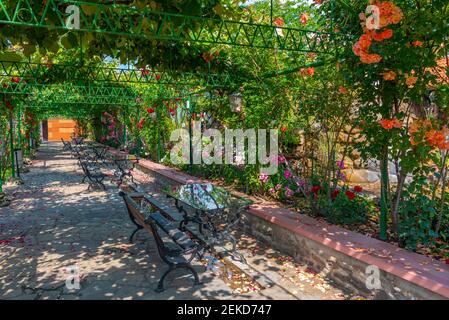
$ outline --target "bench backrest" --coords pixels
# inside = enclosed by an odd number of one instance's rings
[[[156,223],[150,219],[146,219],[145,216],[140,209],[140,205],[134,200],[141,201],[145,200],[142,194],[134,194],[131,196],[123,192],[120,192],[120,196],[122,196],[125,202],[126,207],[131,220],[135,221],[137,224],[141,226],[149,232],[153,234],[157,245],[158,250],[162,259],[166,259],[164,257],[166,253],[166,248],[164,242],[158,232]]]
[[[143,195],[141,196],[134,196],[132,197],[128,194],[121,192],[120,194],[123,198],[129,215],[131,220],[135,221],[138,224],[149,231],[149,232],[153,232],[152,228],[151,227],[151,222],[146,220],[145,216],[140,209],[140,205],[136,202],[137,199],[140,203],[140,201],[143,200]]]

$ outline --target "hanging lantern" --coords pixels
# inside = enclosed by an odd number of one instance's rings
[[[243,95],[240,93],[233,93],[229,95],[229,99],[230,103],[231,111],[235,113],[241,113],[243,110]]]

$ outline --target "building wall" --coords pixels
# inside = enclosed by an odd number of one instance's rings
[[[66,119],[49,119],[48,122],[48,141],[59,141],[62,139],[61,138],[65,140],[70,140],[75,131],[76,123],[74,120]]]

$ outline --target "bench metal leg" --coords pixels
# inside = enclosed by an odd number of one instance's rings
[[[104,184],[102,180],[101,181],[97,181],[97,184],[101,186],[104,191],[106,190],[106,186]]]
[[[177,265],[175,266],[170,266],[168,270],[167,270],[159,281],[158,285],[155,291],[159,293],[164,291],[165,289],[163,284],[165,279],[168,275],[168,274],[177,269],[184,268],[184,269],[188,269],[193,274],[194,278],[194,286],[199,285],[201,284],[197,273],[193,268],[192,266],[188,265]]]
[[[133,243],[133,239],[135,235],[139,230],[143,229],[143,227],[141,226],[137,226],[137,228],[133,231],[131,235],[130,234],[129,243],[133,244],[131,243]]]

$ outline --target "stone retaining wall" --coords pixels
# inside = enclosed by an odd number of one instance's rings
[[[348,256],[299,234],[290,231],[274,223],[268,221],[248,212],[245,216],[245,220],[242,224],[244,231],[254,236],[260,240],[285,253],[292,256],[295,261],[306,264],[316,272],[330,279],[343,288],[354,294],[365,296],[372,296],[377,299],[445,299],[443,297],[383,270],[379,269],[380,275],[381,290],[369,290],[366,285],[367,277],[366,271],[369,264],[358,259]]]

